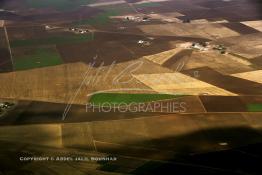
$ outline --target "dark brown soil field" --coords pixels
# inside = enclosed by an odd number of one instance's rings
[[[222,23],[223,26],[224,24],[224,26],[229,28],[241,34],[250,34],[260,32],[256,30],[255,29],[245,25],[241,23],[237,23],[237,22],[235,23]]]
[[[12,63],[10,57],[9,50],[6,48],[0,48],[0,73],[7,72],[9,72],[13,70]]]
[[[11,60],[6,39],[5,33],[3,28],[0,28],[0,73],[12,71],[13,69]]]
[[[193,12],[198,12],[202,11],[202,13],[206,10],[208,10],[208,8],[199,6],[199,5],[194,4],[195,1],[190,2],[188,1],[166,1],[159,3],[162,5],[159,7],[154,7],[159,10],[155,11],[157,12],[161,12],[163,13],[172,12],[176,11],[185,15],[189,14],[187,12],[191,11],[192,13],[196,14],[198,14]]]
[[[27,39],[40,38],[46,36],[48,34],[45,29],[44,26],[28,25],[28,26],[11,27],[7,27],[8,37],[9,35],[9,40],[23,39]]]
[[[176,71],[179,65],[180,64],[184,62],[185,60],[186,59],[191,56],[191,55],[193,51],[191,50],[183,50],[172,57],[163,64],[163,66],[171,69],[175,71]]]
[[[240,96],[241,100],[245,102],[247,104],[262,104],[262,96],[261,95],[259,96]]]
[[[184,8],[184,9],[181,8],[179,12],[186,15],[185,17],[178,17],[181,19],[204,19],[221,18],[225,19],[231,22],[236,22],[252,20],[257,20],[262,19],[262,15],[261,12],[262,6],[261,2],[255,1],[253,1],[253,3],[249,1],[233,1],[229,3],[220,1],[214,3],[214,2],[208,1],[203,3],[197,4],[199,5],[206,8],[207,9],[188,9]]]
[[[50,31],[45,30],[45,29],[44,25],[35,25],[29,24],[31,25],[17,26],[8,26],[7,29],[8,34],[11,45],[12,45],[13,41],[14,43],[18,41],[23,43],[23,39],[25,44],[26,43],[27,43],[27,40],[39,40],[39,43],[41,43],[41,40],[43,39],[52,40],[48,42],[55,43],[56,43],[56,40],[58,40],[62,38],[78,36],[80,36],[81,35],[77,35],[71,32],[64,31],[63,28]],[[27,44],[26,44],[23,46],[27,46]],[[35,43],[39,45],[41,44]]]
[[[196,4],[197,4],[204,7],[213,9],[216,8],[221,8],[229,6],[235,6],[239,4],[244,4],[242,3],[246,4],[247,3],[246,0],[229,1],[228,2],[222,1],[211,1],[196,0]],[[250,1],[249,4],[251,3]]]
[[[199,75],[200,75],[198,79],[224,89],[237,94],[242,95],[261,95],[262,93],[262,85],[258,83],[238,78],[226,75],[224,75],[208,67],[201,67],[203,68],[199,68],[188,70],[181,72],[193,77],[194,77],[194,71],[199,71]]]
[[[28,24],[37,23],[41,23],[60,22],[58,23],[65,22],[70,22],[82,19],[86,19],[91,17],[101,12],[103,12],[103,10],[98,9],[86,6],[87,7],[82,7],[78,9],[73,11],[59,12],[50,9],[46,9],[37,11],[38,10],[32,10],[24,9],[18,13],[10,12],[0,12],[1,19],[14,21],[17,23],[13,23],[10,25]]]
[[[236,96],[200,96],[200,98],[208,113],[209,112],[248,112],[247,109],[246,105],[242,100],[240,97]],[[245,98],[244,96],[243,98]]]
[[[261,19],[262,17],[261,11],[262,7],[262,5],[261,1],[255,0],[248,0],[250,1],[243,0],[239,0],[237,1],[224,2],[222,1],[206,1],[199,3],[198,4],[198,5],[212,9],[211,10],[209,14],[210,15],[211,14],[212,16],[212,11],[214,11],[214,15],[217,11],[219,15],[221,17],[225,16],[224,17],[224,18],[230,21],[241,21],[252,20]],[[230,16],[231,13],[234,16]]]
[[[256,57],[250,60],[250,62],[251,62],[255,65],[260,67],[261,69],[262,67],[262,56],[257,56],[259,57]]]
[[[6,38],[4,30],[4,28],[0,28],[0,48],[7,48],[8,47],[7,44]]]
[[[22,18],[22,21],[38,22],[42,22],[63,21],[73,21],[81,19],[89,18],[103,11],[98,9],[89,7],[83,7],[75,11],[64,12],[60,13],[48,13],[48,10],[47,13],[36,15],[35,14],[26,16]]]
[[[20,19],[21,17],[19,15],[9,12],[7,12],[3,11],[5,12],[0,12],[1,19],[4,20],[12,20],[16,21]]]
[[[169,41],[184,40],[206,40],[204,39],[193,38],[181,37],[156,37],[152,40],[145,36],[141,35],[125,34],[114,33],[98,32],[94,32],[94,40],[89,42],[71,45],[61,45],[57,47],[62,57],[65,62],[74,62],[81,61],[86,63],[90,63],[94,61],[93,58],[97,56],[96,62],[97,64],[96,66],[100,65],[100,63],[104,62],[104,65],[109,65],[116,61],[116,63],[123,62],[139,58],[146,55],[150,55],[165,51],[171,49],[172,49],[169,44]],[[146,45],[138,44],[138,40],[142,40],[150,42],[150,45]]]
[[[138,34],[136,35],[142,34],[140,28],[139,30],[138,26],[143,25],[147,25],[160,24],[158,25],[164,24],[164,22],[157,20],[153,20],[142,22],[127,21],[120,19],[111,19],[110,23],[108,23],[105,25],[96,25],[95,27],[97,30],[106,31],[121,33]],[[121,27],[124,27],[124,29],[121,29]]]

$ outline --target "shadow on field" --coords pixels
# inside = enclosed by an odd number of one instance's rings
[[[222,174],[248,174],[257,175],[262,173],[260,162],[262,161],[262,153],[261,149],[262,143],[262,137],[258,130],[242,127],[236,128],[224,128],[203,130],[186,135],[175,137],[171,137],[154,140],[145,141],[145,146],[149,143],[155,145],[157,149],[154,151],[150,150],[132,150],[132,148],[128,148],[122,147],[123,148],[107,151],[114,155],[118,154],[130,157],[135,157],[138,159],[144,159],[148,160],[146,163],[138,167],[132,167],[135,169],[129,172],[132,174],[141,175],[147,175],[178,174],[178,175],[185,174],[189,175],[194,174],[194,175],[215,174],[213,175]],[[118,162],[109,162],[111,163],[101,162],[103,166],[101,170],[121,173],[124,168],[131,170],[132,162],[135,166],[136,159],[127,164],[119,166]]]
[[[102,162],[98,162],[99,166],[94,171],[102,171],[106,174],[112,172],[139,175],[153,175],[172,174],[201,175],[210,174],[215,175],[222,174],[239,175],[244,174],[257,175],[262,173],[260,166],[262,159],[262,153],[261,149],[262,143],[261,131],[245,127],[237,127],[233,128],[228,128],[210,129],[202,130],[184,135],[155,139],[145,140],[142,147],[131,146],[113,147],[108,146],[103,147],[97,146],[97,150],[106,154],[118,157],[118,161]],[[77,170],[73,169],[67,169],[71,162],[45,163],[47,162],[23,162],[19,161],[19,156],[44,156],[49,153],[50,147],[43,147],[40,152],[33,149],[39,147],[32,144],[20,144],[13,142],[9,142],[0,141],[0,174],[41,174],[37,167],[45,167],[50,174],[62,174],[65,172],[56,172],[64,168],[68,171],[80,171],[90,175],[90,172],[83,167],[88,166],[89,162],[84,163],[84,165]],[[84,149],[73,148],[80,152],[88,153],[88,150]],[[66,147],[57,150],[64,152],[66,157]],[[59,170],[54,171],[55,166],[59,166]],[[147,145],[153,145],[154,149],[149,148]],[[71,164],[78,164],[76,161]],[[135,142],[130,145],[136,145]],[[74,153],[69,152],[71,156]],[[32,167],[34,170],[30,171]]]

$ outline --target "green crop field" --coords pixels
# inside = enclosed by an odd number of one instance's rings
[[[115,10],[107,10],[104,12],[102,12],[94,16],[89,19],[85,19],[74,23],[74,24],[79,25],[83,25],[87,24],[94,25],[100,25],[107,24],[110,20],[110,16],[115,16],[120,14]]]
[[[247,107],[249,112],[262,112],[262,104],[249,104]]]
[[[10,41],[10,44],[12,48],[17,47],[31,46],[44,45],[50,45],[61,44],[76,43],[88,41],[93,39],[92,34],[87,34],[83,35],[79,35],[61,36],[54,36],[46,38],[37,39],[33,39],[17,40]]]
[[[57,10],[63,11],[67,11],[74,10],[76,8],[80,7],[82,5],[86,5],[90,3],[94,2],[94,0],[26,0],[26,3],[27,7],[32,8],[53,8]]]
[[[96,94],[91,97],[89,102],[93,105],[111,104],[115,105],[123,103],[125,104],[138,103],[150,102],[155,101],[168,99],[172,99],[183,96],[181,95],[162,94],[133,94],[115,93],[100,93]]]
[[[62,64],[63,62],[59,54],[54,50],[50,48],[37,48],[39,49],[35,49],[32,53],[18,58],[14,58],[14,69],[17,70],[23,70],[37,68],[51,66]]]

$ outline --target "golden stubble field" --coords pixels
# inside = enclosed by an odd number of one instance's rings
[[[158,92],[165,93],[170,93],[188,95],[199,95],[203,94],[216,95],[221,95],[232,96],[236,95],[236,94],[210,84],[191,77],[178,72],[173,73],[151,74],[144,74],[134,75],[134,77],[145,84],[150,87],[154,90]]]
[[[2,98],[19,99],[51,102],[66,103],[70,101],[75,104],[86,104],[87,100],[87,95],[97,91],[116,90],[116,92],[123,92],[125,88],[131,89],[144,89],[152,92],[152,89],[132,77],[133,74],[139,74],[143,73],[148,74],[155,73],[172,72],[171,70],[164,68],[145,59],[141,57],[141,59],[104,67],[96,67],[98,68],[91,67],[83,63],[74,63],[36,69],[0,74],[0,81],[1,85],[0,94]],[[132,92],[127,93],[135,93],[135,90]]]

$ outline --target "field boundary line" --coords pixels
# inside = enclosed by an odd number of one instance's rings
[[[10,44],[8,35],[7,30],[5,25],[5,21],[4,23],[4,27],[3,25],[5,36],[6,36],[6,40],[8,47],[9,52],[11,61],[12,63],[13,71],[14,69],[14,63],[12,53]]]

